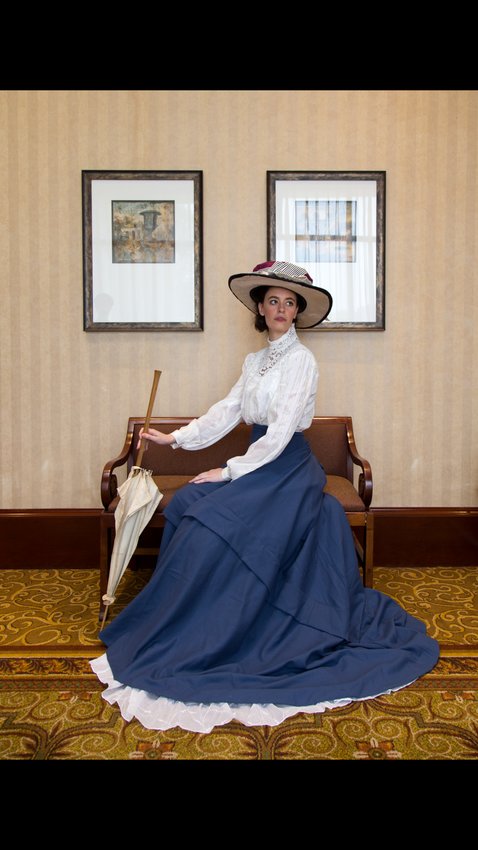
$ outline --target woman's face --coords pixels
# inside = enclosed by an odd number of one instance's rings
[[[258,304],[258,308],[259,312],[264,318],[269,331],[269,340],[276,340],[289,330],[298,312],[298,307],[297,298],[294,292],[281,287],[270,287],[267,291],[263,302]]]

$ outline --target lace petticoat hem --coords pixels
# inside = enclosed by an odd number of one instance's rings
[[[108,686],[101,696],[110,704],[117,704],[124,720],[130,721],[136,718],[144,728],[163,731],[176,727],[192,732],[207,733],[212,731],[214,727],[224,725],[233,720],[237,720],[247,726],[276,726],[298,713],[321,713],[328,709],[343,707],[353,702],[367,700],[402,689],[411,683],[376,694],[359,698],[343,698],[305,706],[292,706],[268,704],[230,704],[225,702],[208,704],[185,703],[164,697],[158,697],[147,692],[118,682],[114,679],[106,653],[90,662],[91,667],[101,682]]]

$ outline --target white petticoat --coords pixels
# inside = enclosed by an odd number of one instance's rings
[[[142,690],[117,682],[114,678],[105,653],[89,663],[99,680],[109,685],[102,693],[102,697],[111,704],[117,703],[122,716],[127,722],[135,718],[147,729],[164,731],[178,726],[187,731],[205,733],[211,732],[214,727],[223,725],[233,720],[237,720],[247,726],[277,726],[286,719],[298,713],[321,713],[326,710],[345,706],[354,701],[362,701],[399,690],[409,685],[387,690],[383,693],[357,699],[345,698],[304,706],[288,706],[269,704],[255,704],[251,705],[222,703],[205,704],[185,703],[164,697],[158,697]]]

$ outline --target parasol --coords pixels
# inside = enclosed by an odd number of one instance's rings
[[[118,489],[120,499],[115,511],[115,539],[111,558],[106,595],[102,597],[105,607],[101,628],[103,628],[109,607],[115,600],[115,594],[120,581],[137,546],[139,536],[152,517],[163,495],[153,480],[151,471],[142,468],[141,464],[146,445],[142,439],[136,462],[132,468],[127,479]],[[155,370],[152,388],[143,431],[148,431],[154,402],[161,371]]]

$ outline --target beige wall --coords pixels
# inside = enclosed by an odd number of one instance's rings
[[[478,479],[476,399],[478,248],[477,92],[426,91],[66,91],[0,92],[1,407],[0,508],[98,507],[101,466],[121,449],[128,414],[144,415],[154,368],[162,369],[155,414],[198,414],[224,394],[237,376],[245,353],[263,345],[263,338],[252,330],[249,315],[227,290],[227,277],[266,259],[266,170],[385,170],[387,174],[386,233],[386,332],[307,332],[301,336],[317,357],[321,369],[317,414],[352,414],[359,451],[371,461],[375,480],[374,506],[476,506]],[[83,328],[81,169],[201,169],[204,173],[205,332],[84,333]]]

